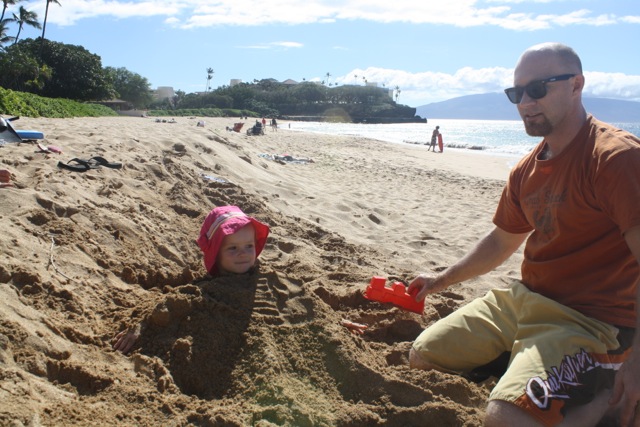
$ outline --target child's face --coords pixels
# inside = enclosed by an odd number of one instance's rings
[[[234,273],[239,274],[246,273],[250,268],[254,266],[256,259],[255,236],[255,231],[252,224],[248,224],[241,228],[235,233],[224,237],[219,251],[217,264],[220,272]]]

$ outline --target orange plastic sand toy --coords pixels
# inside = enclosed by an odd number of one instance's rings
[[[366,290],[364,295],[367,299],[385,303],[391,303],[403,309],[417,313],[422,315],[424,308],[424,300],[419,302],[414,299],[414,297],[406,292],[406,286],[400,282],[393,282],[391,287],[386,287],[386,278],[374,276],[371,280]]]

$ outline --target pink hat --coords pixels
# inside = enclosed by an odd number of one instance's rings
[[[218,253],[224,237],[233,234],[243,227],[249,224],[253,224],[255,231],[255,239],[256,257],[258,257],[265,246],[269,232],[269,227],[255,219],[246,215],[241,209],[236,206],[222,206],[213,209],[207,216],[201,228],[197,242],[204,255],[204,263],[207,270],[210,274],[217,273],[216,261]]]

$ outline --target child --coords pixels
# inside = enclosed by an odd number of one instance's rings
[[[204,255],[204,263],[208,273],[214,277],[224,275],[244,274],[250,272],[253,268],[266,243],[270,228],[265,224],[243,213],[241,209],[236,206],[222,206],[213,209],[207,216],[201,228],[197,242]],[[131,349],[139,337],[141,330],[141,325],[137,324],[134,328],[122,331],[115,336],[114,340],[113,349],[126,353]]]
[[[257,258],[263,249],[269,233],[269,227],[255,219],[246,215],[237,206],[223,206],[213,209],[207,216],[201,228],[197,242],[204,255],[204,263],[208,273],[214,276],[226,274],[243,274],[249,271],[255,264]]]

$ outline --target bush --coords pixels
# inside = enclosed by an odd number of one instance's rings
[[[0,113],[15,116],[40,117],[60,118],[114,116],[118,114],[104,105],[82,103],[66,99],[56,99],[43,97],[29,93],[21,92],[0,88]]]

